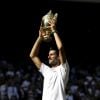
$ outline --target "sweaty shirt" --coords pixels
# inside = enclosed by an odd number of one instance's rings
[[[44,77],[43,87],[43,91],[42,100],[64,100],[66,99],[65,88],[68,81],[69,73],[69,66],[66,60],[66,63],[62,64],[59,65],[59,66],[51,68],[50,67],[43,63],[42,63],[39,71],[41,72]]]

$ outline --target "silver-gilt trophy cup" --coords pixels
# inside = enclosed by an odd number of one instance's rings
[[[50,23],[48,23],[52,21],[52,20],[56,22],[54,22],[56,25],[58,14],[58,13],[53,14],[51,10],[47,13],[47,14],[42,17],[41,25],[43,29],[44,33],[43,37],[44,41],[50,41],[51,40],[51,36],[52,32],[50,28]]]

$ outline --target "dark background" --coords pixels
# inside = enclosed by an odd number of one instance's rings
[[[0,20],[1,24],[0,37],[0,60],[4,59],[17,65],[18,64],[22,63],[26,64],[30,64],[31,62],[30,61],[29,54],[34,43],[38,35],[38,32],[41,20],[41,17],[45,14],[51,9],[54,13],[58,11],[58,17],[57,28],[60,36],[63,42],[65,48],[69,63],[73,65],[77,65],[82,64],[80,65],[89,64],[100,64],[100,51],[99,46],[100,38],[99,40],[100,26],[100,21],[99,23],[100,15],[100,3],[94,2],[87,2],[59,1],[55,1],[31,2],[27,2],[23,1],[25,2],[7,2],[1,3],[2,7],[1,8],[1,16]],[[45,53],[47,44],[42,49]],[[43,60],[44,58],[44,52],[41,56]]]

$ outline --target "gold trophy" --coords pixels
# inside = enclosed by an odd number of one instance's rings
[[[43,37],[44,41],[50,41],[51,40],[51,36],[52,32],[50,28],[50,22],[53,20],[56,25],[58,14],[58,13],[53,14],[51,10],[47,13],[47,14],[42,17],[41,26],[43,30],[44,34]]]

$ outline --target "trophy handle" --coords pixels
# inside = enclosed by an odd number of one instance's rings
[[[54,15],[54,19],[57,19],[58,17],[58,13],[55,13]]]
[[[48,14],[47,12],[47,15],[51,15],[52,14],[52,10],[49,10]]]
[[[55,13],[53,19],[54,23],[56,24],[58,16],[58,13]]]

